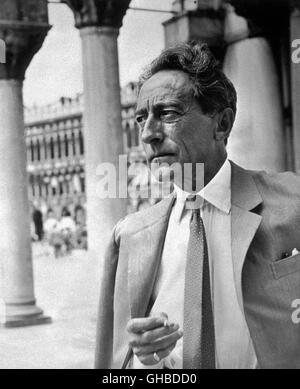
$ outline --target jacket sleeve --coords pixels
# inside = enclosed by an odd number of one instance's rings
[[[96,344],[95,365],[95,369],[111,369],[113,345],[113,325],[114,317],[113,312],[114,298],[115,280],[119,254],[119,247],[116,241],[116,230],[119,224],[119,222],[113,230],[112,235],[105,254],[103,273],[100,290],[100,295],[97,322]]]

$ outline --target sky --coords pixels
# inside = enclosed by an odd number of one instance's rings
[[[33,59],[26,72],[24,86],[24,104],[28,107],[35,105],[43,105],[55,102],[62,96],[72,97],[83,91],[82,80],[81,42],[78,29],[74,28],[74,16],[66,4],[49,4],[49,22],[52,27],[47,36],[42,47]],[[164,34],[162,22],[170,18],[172,14],[128,10],[124,18],[118,41],[119,52],[120,82],[122,86],[131,81],[137,80],[138,75],[144,66],[157,56],[164,46]],[[130,6],[135,7],[171,10],[173,0],[132,0]]]

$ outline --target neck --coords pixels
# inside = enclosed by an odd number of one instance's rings
[[[179,187],[185,191],[191,193],[197,193],[205,186],[211,181],[218,172],[224,163],[227,157],[226,151],[225,153],[221,155],[216,159],[202,163],[192,164],[192,169],[184,170],[183,179],[183,183],[180,179],[177,183],[176,178],[174,183]]]
[[[227,157],[227,154],[221,156],[216,160],[214,160],[212,165],[210,167],[210,164],[205,164],[204,173],[204,184],[205,186],[213,179],[220,169],[224,163]]]

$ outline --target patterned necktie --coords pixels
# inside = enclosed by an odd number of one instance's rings
[[[193,206],[187,208],[193,208],[190,224],[190,234],[187,253],[187,258],[185,280],[184,303],[183,347],[183,369],[215,369],[215,336],[213,314],[210,286],[209,261],[205,231],[203,221],[200,215],[199,196],[194,196],[186,201],[193,201]]]

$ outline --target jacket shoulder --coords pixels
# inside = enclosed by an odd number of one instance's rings
[[[119,221],[115,227],[115,232],[116,240],[119,240],[121,236],[134,234],[150,226],[168,215],[168,209],[172,202],[173,195],[171,195],[166,198],[153,205],[148,208],[129,214]]]
[[[262,195],[265,193],[288,197],[300,201],[300,174],[295,173],[293,172],[273,173],[262,171],[246,171],[251,174],[257,185]]]

